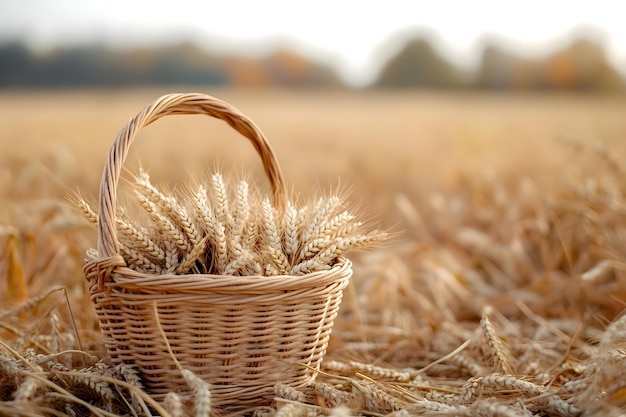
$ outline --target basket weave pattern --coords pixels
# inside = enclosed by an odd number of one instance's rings
[[[128,268],[119,252],[115,225],[116,193],[122,167],[129,148],[140,129],[166,115],[179,114],[205,114],[224,120],[251,141],[260,156],[273,193],[274,203],[278,209],[284,208],[287,200],[283,176],[270,145],[255,124],[233,107],[215,98],[200,94],[173,94],[164,96],[145,108],[122,129],[111,148],[105,166],[100,189],[98,221],[98,258],[85,265],[84,272],[107,350],[115,363],[130,363],[137,367],[148,393],[161,401],[170,390],[184,395],[190,391],[181,375],[180,366],[193,372],[211,384],[212,403],[218,406],[267,404],[273,397],[275,383],[279,381],[297,388],[307,385],[314,379],[326,351],[328,341],[341,301],[343,289],[347,286],[352,273],[350,261],[342,259],[330,270],[300,276],[242,277],[211,275],[148,275]],[[175,358],[168,352],[168,344]]]

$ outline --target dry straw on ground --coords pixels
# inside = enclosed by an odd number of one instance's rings
[[[541,182],[527,173],[492,176],[468,173],[452,186],[424,196],[415,190],[396,195],[397,212],[406,218],[407,240],[354,259],[355,276],[336,324],[326,360],[314,384],[299,391],[277,384],[275,405],[230,412],[221,410],[222,415],[287,416],[329,415],[334,416],[621,416],[626,408],[626,279],[625,272],[626,225],[626,191],[623,166],[607,150],[582,148],[560,174]],[[41,207],[38,232],[29,235],[20,227],[0,227],[1,276],[12,294],[3,296],[18,306],[3,305],[0,315],[0,415],[84,415],[111,416],[155,414],[167,416],[183,415],[181,399],[173,392],[161,403],[154,402],[141,389],[132,368],[108,364],[92,319],[82,314],[69,315],[68,297],[73,311],[90,309],[80,288],[83,249],[89,246],[81,237],[88,231],[71,211]],[[198,386],[194,411],[198,416],[210,413],[205,387]],[[26,299],[22,283],[36,284],[56,282],[63,287],[29,292],[38,296]],[[27,262],[33,252],[38,263]]]

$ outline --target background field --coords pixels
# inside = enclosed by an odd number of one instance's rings
[[[427,393],[468,394],[464,384],[472,378],[511,373],[546,389],[560,389],[572,380],[587,381],[577,390],[551,392],[563,403],[544,401],[540,395],[512,394],[520,389],[492,389],[498,406],[553,415],[572,415],[616,412],[625,402],[624,324],[616,324],[608,337],[604,330],[618,317],[626,302],[624,172],[621,161],[626,153],[626,99],[620,96],[479,94],[365,91],[255,90],[218,89],[206,92],[234,104],[259,125],[273,145],[290,186],[304,198],[338,186],[351,189],[350,200],[380,225],[399,233],[386,247],[354,254],[355,276],[342,307],[328,358],[353,364],[353,371],[329,367],[329,373],[363,371],[354,363],[374,365],[396,370],[421,369],[471,339],[467,355],[480,369],[452,360],[432,367],[419,384],[433,389],[416,389],[422,401],[452,404]],[[77,189],[95,199],[106,153],[119,129],[142,107],[166,91],[153,90],[2,92],[0,99],[0,299],[4,311],[61,284],[67,288],[85,350],[100,356],[104,355],[81,272],[85,249],[95,246],[95,234],[73,209],[66,196]],[[259,185],[266,186],[254,150],[224,123],[197,116],[177,116],[160,121],[143,132],[130,155],[128,169],[135,173],[140,161],[157,183],[182,184],[188,176],[221,170],[235,175],[251,173]],[[47,311],[56,311],[65,330],[71,328],[66,306],[58,301],[16,317],[0,316],[5,324],[0,334],[9,345],[24,347],[27,334],[52,332]],[[382,415],[400,408],[426,412],[393,389],[386,394],[398,403],[382,404],[370,399],[354,407]],[[489,342],[490,319],[504,343],[505,357],[480,350]],[[393,377],[370,371],[385,390]],[[21,291],[15,284],[21,266],[27,286]],[[320,405],[319,396],[307,392],[307,403]],[[475,407],[472,397],[457,406]],[[600,362],[610,353],[613,362]]]
[[[422,193],[435,190],[443,191],[463,175],[479,177],[490,171],[498,175],[518,173],[542,180],[572,165],[572,149],[561,144],[559,139],[572,139],[579,142],[606,145],[618,156],[623,149],[625,100],[621,97],[603,97],[579,95],[510,95],[398,92],[330,92],[261,90],[257,91],[213,90],[208,92],[234,104],[257,123],[273,143],[286,177],[297,192],[307,194],[339,181],[356,189],[353,197],[374,204],[388,205],[375,213],[395,223],[402,220],[393,211],[392,197],[398,193]],[[26,192],[13,186],[20,177],[43,169],[49,175],[32,175],[51,194],[60,195],[76,186],[95,195],[107,149],[123,124],[142,107],[167,90],[121,90],[109,92],[4,92],[0,98],[0,143],[3,161],[2,182],[7,198],[13,199],[13,191],[31,196],[39,194],[31,188]],[[129,159],[131,170],[140,161],[158,179],[175,185],[189,175],[212,171],[217,165],[227,169],[258,172],[260,168],[252,148],[224,123],[196,116],[166,118],[145,131]],[[370,199],[368,193],[373,191],[378,198]]]

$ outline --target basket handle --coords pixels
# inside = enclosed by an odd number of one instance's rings
[[[100,186],[98,224],[98,255],[99,259],[108,258],[117,255],[119,251],[115,221],[117,197],[117,189],[122,168],[130,147],[140,130],[144,127],[167,115],[190,114],[205,114],[225,121],[237,131],[250,140],[262,160],[263,166],[272,188],[274,203],[279,209],[285,209],[287,201],[287,196],[284,178],[273,150],[263,133],[251,120],[230,104],[208,95],[196,93],[170,94],[162,96],[139,112],[136,116],[130,119],[125,127],[120,131],[111,147],[106,161]]]

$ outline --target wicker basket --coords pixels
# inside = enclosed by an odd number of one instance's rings
[[[84,272],[107,349],[114,362],[133,364],[139,371],[146,389],[155,399],[160,400],[171,390],[185,396],[190,391],[181,374],[179,366],[192,371],[211,385],[212,403],[217,406],[259,405],[270,403],[274,395],[274,385],[278,381],[297,388],[305,386],[313,381],[325,353],[333,324],[346,286],[352,273],[350,261],[342,259],[331,270],[300,276],[253,276],[241,277],[210,275],[149,275],[129,269],[119,253],[115,226],[116,192],[123,164],[130,146],[141,128],[167,115],[186,114],[205,114],[223,120],[251,141],[261,158],[272,188],[275,205],[285,208],[286,194],[282,174],[270,145],[254,123],[232,106],[213,97],[201,94],[174,94],[161,97],[130,120],[117,137],[108,154],[101,183],[99,199],[98,258],[85,265]],[[168,342],[176,361],[168,351]]]

